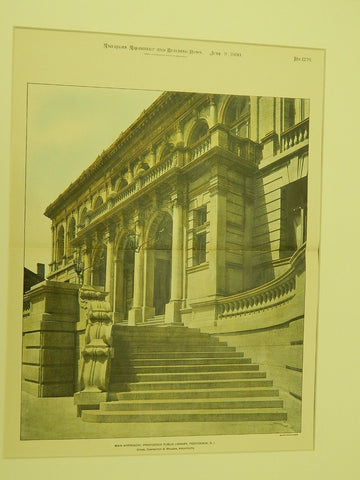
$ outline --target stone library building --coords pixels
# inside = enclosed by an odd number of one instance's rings
[[[46,208],[45,214],[51,221],[52,259],[46,279],[25,292],[23,326],[23,391],[39,397],[74,397],[74,412],[88,422],[140,423],[175,422],[179,424],[205,422],[222,425],[226,422],[243,426],[245,433],[301,432],[301,415],[305,289],[305,265],[309,120],[309,100],[302,99],[164,92]]]

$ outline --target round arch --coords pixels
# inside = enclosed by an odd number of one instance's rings
[[[101,206],[104,202],[104,200],[101,195],[99,195],[94,202],[93,207],[94,211],[95,210]]]
[[[145,303],[145,317],[149,318],[155,315],[163,315],[165,312],[165,306],[170,300],[171,286],[172,248],[172,215],[167,211],[156,212],[152,217],[145,235],[144,251],[145,257],[144,262],[145,270],[144,281]]]
[[[114,291],[114,301],[113,299],[115,320],[117,322],[128,318],[129,311],[132,307],[134,288],[134,276],[135,250],[130,245],[128,230],[122,230],[117,237],[115,241],[115,267],[114,276],[115,280]]]
[[[80,214],[80,218],[79,225],[81,226],[85,226],[85,224],[87,216],[87,207],[85,206],[82,210]]]
[[[205,119],[201,118],[197,120],[196,120],[189,133],[187,141],[187,146],[190,147],[192,146],[202,138],[204,137],[208,134],[209,128],[208,122]]]
[[[224,103],[219,115],[219,121],[227,126],[237,135],[243,137],[249,137],[250,104],[250,96],[230,96]]]

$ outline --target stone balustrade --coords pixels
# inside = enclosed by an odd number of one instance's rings
[[[181,153],[175,151],[169,155],[162,161],[140,175],[132,183],[110,198],[103,204],[95,210],[88,213],[88,222],[77,227],[79,231],[115,207],[115,206],[124,201],[141,189],[155,181],[161,177],[170,170],[174,168],[182,165]],[[219,136],[220,129],[216,128],[201,139],[190,148],[187,149],[186,156],[186,163],[192,162],[213,148],[217,146],[228,149],[243,159],[255,163],[258,156],[258,151],[259,145],[246,138],[240,138],[230,132],[228,135],[224,132]]]
[[[165,160],[151,169],[141,177],[141,188],[151,183],[161,176],[170,169],[176,164],[176,154],[171,154],[173,155],[168,156]]]
[[[286,150],[292,147],[297,145],[308,138],[309,134],[309,119],[305,119],[305,120],[295,125],[286,131],[281,134],[281,145],[282,151]]]
[[[247,138],[240,138],[233,134],[229,132],[228,139],[228,150],[235,154],[243,160],[248,161],[252,163],[255,163],[258,157],[259,145]]]
[[[206,138],[202,139],[201,139],[191,148],[190,153],[190,160],[192,161],[199,157],[209,150],[210,150],[211,146],[211,137],[209,134]]]
[[[108,210],[109,206],[109,202],[105,202],[95,210],[92,213],[89,217],[90,217],[90,221],[94,221],[97,218],[102,215]]]
[[[224,298],[218,302],[218,320],[234,317],[239,317],[248,314],[253,313],[275,307],[292,299],[296,293],[296,286],[297,266],[304,260],[305,252],[305,243],[292,257],[289,270],[279,277],[259,287],[246,292]]]

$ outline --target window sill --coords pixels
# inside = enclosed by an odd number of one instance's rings
[[[203,263],[193,266],[187,268],[187,272],[189,273],[193,273],[195,272],[204,270],[209,268],[209,263],[207,262],[203,262]]]

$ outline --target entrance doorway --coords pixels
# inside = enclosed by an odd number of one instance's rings
[[[155,315],[163,315],[165,312],[165,305],[170,301],[171,289],[171,267],[172,245],[172,221],[171,217],[167,215],[161,222],[158,227],[153,248],[154,258],[154,274],[153,305],[155,309]]]
[[[124,252],[124,261],[123,265],[124,271],[123,270],[124,275],[123,290],[124,314],[124,318],[128,320],[128,311],[132,308],[134,289],[134,250],[127,247]]]

